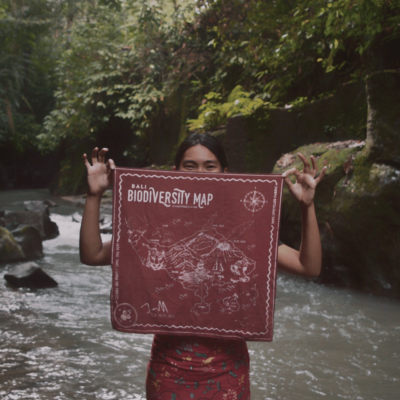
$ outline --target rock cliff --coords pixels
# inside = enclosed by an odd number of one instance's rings
[[[366,141],[348,141],[332,143],[320,143],[305,145],[286,155],[275,164],[273,172],[280,173],[291,167],[301,168],[300,159],[293,157],[298,151],[307,156],[314,154],[317,158],[319,168],[328,167],[326,176],[318,188],[315,200],[323,247],[323,271],[319,280],[326,283],[342,285],[393,298],[400,298],[400,111],[400,71],[385,71],[370,75],[366,81],[368,109],[368,120]],[[286,189],[284,190],[281,235],[281,240],[291,246],[298,247],[300,243],[300,214],[297,206]]]

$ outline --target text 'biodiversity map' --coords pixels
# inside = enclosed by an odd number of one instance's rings
[[[283,178],[279,175],[266,175],[169,172],[126,168],[116,168],[114,179],[112,266],[113,274],[111,301],[112,324],[115,329],[126,332],[237,338],[260,341],[272,341],[280,212]]]

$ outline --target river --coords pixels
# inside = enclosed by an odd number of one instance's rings
[[[45,257],[37,263],[59,283],[58,288],[37,290],[21,289],[16,290],[6,285],[4,278],[0,283],[0,398],[7,400],[16,399],[123,399],[144,400],[146,368],[153,336],[122,333],[111,329],[109,303],[111,279],[111,267],[88,267],[80,264],[78,250],[79,224],[72,221],[71,214],[82,210],[55,198],[60,206],[52,209],[51,219],[59,225],[60,237],[44,242]],[[278,276],[274,339],[272,343],[250,342],[252,400],[306,400],[323,399],[392,400],[400,397],[400,303],[386,299],[347,290],[318,285],[309,280],[282,274]],[[50,198],[46,190],[0,192],[1,209],[23,210],[23,201]],[[9,266],[0,267],[1,278],[5,274]],[[104,235],[105,240],[112,235]]]

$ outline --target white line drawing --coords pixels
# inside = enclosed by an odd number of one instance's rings
[[[238,312],[240,309],[240,305],[238,301],[238,297],[237,293],[235,293],[231,296],[229,296],[219,300],[216,301],[220,303],[220,310],[222,313],[226,313],[230,314],[234,312]]]
[[[247,318],[249,317],[244,317],[243,319],[239,320],[235,320],[235,322],[236,322],[242,326],[243,327],[248,326],[246,327],[253,326],[254,326],[254,323],[251,323],[251,319]]]
[[[170,235],[166,233],[156,235],[157,239],[148,239],[144,236],[149,224],[145,220],[140,221],[138,226],[134,226],[131,220],[126,221],[128,228],[128,241],[136,252],[144,266],[155,271],[166,270],[169,276],[175,281],[180,283],[184,288],[193,292],[195,296],[200,298],[200,302],[195,304],[191,311],[197,315],[210,313],[211,304],[205,301],[209,293],[209,289],[214,286],[222,286],[235,284],[239,282],[249,282],[251,273],[256,269],[256,262],[249,258],[233,243],[233,239],[242,234],[253,222],[247,222],[234,229],[227,237],[221,234],[212,226],[217,215],[215,213],[201,229],[190,236],[179,241],[174,244],[169,244]],[[237,308],[230,305],[232,311]],[[226,299],[225,309],[228,304]]]
[[[256,300],[259,296],[259,292],[258,292],[256,284],[254,284],[250,290],[244,294],[251,303],[255,306],[256,304]]]
[[[268,312],[270,311],[269,305],[271,296],[275,291],[276,285],[275,281],[276,273],[272,268],[273,259],[272,254],[274,243],[273,239],[274,235],[274,223],[269,226],[270,232],[270,236],[268,240],[268,247],[269,253],[266,264],[268,268],[267,280],[265,283],[267,290],[265,314],[266,318],[263,330],[235,329],[226,329],[219,327],[211,327],[195,325],[163,324],[158,323],[154,324],[145,323],[145,324],[135,322],[135,326],[141,328],[141,332],[146,333],[165,333],[164,328],[174,328],[176,333],[185,334],[191,334],[195,331],[207,331],[209,334],[217,336],[222,333],[234,337],[239,337],[236,335],[250,335],[263,337],[269,333],[273,324],[273,316],[270,324]],[[117,169],[122,171],[114,182],[114,188],[117,193],[117,207],[115,215],[117,222],[116,247],[120,243],[123,223],[122,222],[122,188],[124,184],[124,179],[128,180],[132,178],[142,178],[158,180],[179,180],[229,182],[256,183],[271,184],[277,187],[281,185],[281,181],[273,179],[267,179],[261,175],[256,176],[244,179],[240,178],[208,177],[193,177],[186,175],[179,176],[163,175],[158,171],[155,175],[132,172],[121,169]],[[114,253],[113,247],[112,257],[115,264],[114,269],[118,264],[118,253]],[[281,202],[282,192],[280,191],[278,197],[278,202]],[[277,251],[277,243],[274,250]],[[279,219],[280,211],[277,217]],[[259,276],[254,274],[253,277]],[[274,194],[277,192],[275,188]]]
[[[149,304],[150,303],[146,303],[141,306],[141,308],[147,306],[148,309],[147,314],[149,314],[153,316],[154,317],[156,317],[156,312],[168,313],[168,310],[166,306],[164,301],[159,301],[158,306],[154,308],[151,308]]]
[[[131,305],[127,303],[122,303],[117,306],[114,311],[114,315],[117,322],[121,325],[125,327],[128,327],[133,325],[136,324],[136,323],[138,316],[136,311],[134,307]]]
[[[247,193],[244,199],[243,198],[243,203],[246,209],[254,214],[256,212],[260,211],[264,206],[266,202],[264,195],[260,192],[256,190],[253,191],[248,193]]]
[[[222,299],[217,300],[220,306],[220,310],[222,313],[226,313],[230,314],[239,311],[241,307],[238,301],[238,296],[236,292],[232,296],[228,296]],[[256,304],[256,299],[259,297],[259,293],[257,289],[256,284],[254,284],[249,291],[243,293],[242,296],[243,300],[242,301],[242,308],[246,309],[252,305],[255,306]]]

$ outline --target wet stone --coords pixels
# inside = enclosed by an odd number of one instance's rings
[[[4,217],[6,228],[11,231],[18,229],[21,226],[34,226],[39,230],[42,240],[47,240],[52,239],[59,236],[59,230],[57,224],[50,220],[48,209],[45,211],[27,211],[19,212],[5,211]]]
[[[30,211],[34,212],[45,213],[48,215],[49,215],[49,208],[47,204],[44,203],[46,202],[40,201],[24,201],[24,205],[25,211]]]
[[[45,199],[43,203],[45,204],[50,208],[54,207],[58,207],[58,204],[50,199]]]
[[[100,226],[100,232],[104,234],[112,234],[113,230],[112,229],[112,223],[111,221],[109,222],[104,224]]]
[[[26,259],[24,253],[21,247],[10,232],[6,229],[0,226],[0,263],[5,263],[18,261]]]
[[[11,268],[8,273],[4,275],[5,280],[12,286],[16,287],[37,288],[50,288],[58,286],[58,283],[44,271],[35,263],[31,262],[18,265]]]
[[[11,232],[18,243],[21,247],[24,253],[27,260],[34,260],[39,259],[43,257],[43,248],[42,241],[40,233],[38,229],[32,226],[24,226],[17,229]]]

